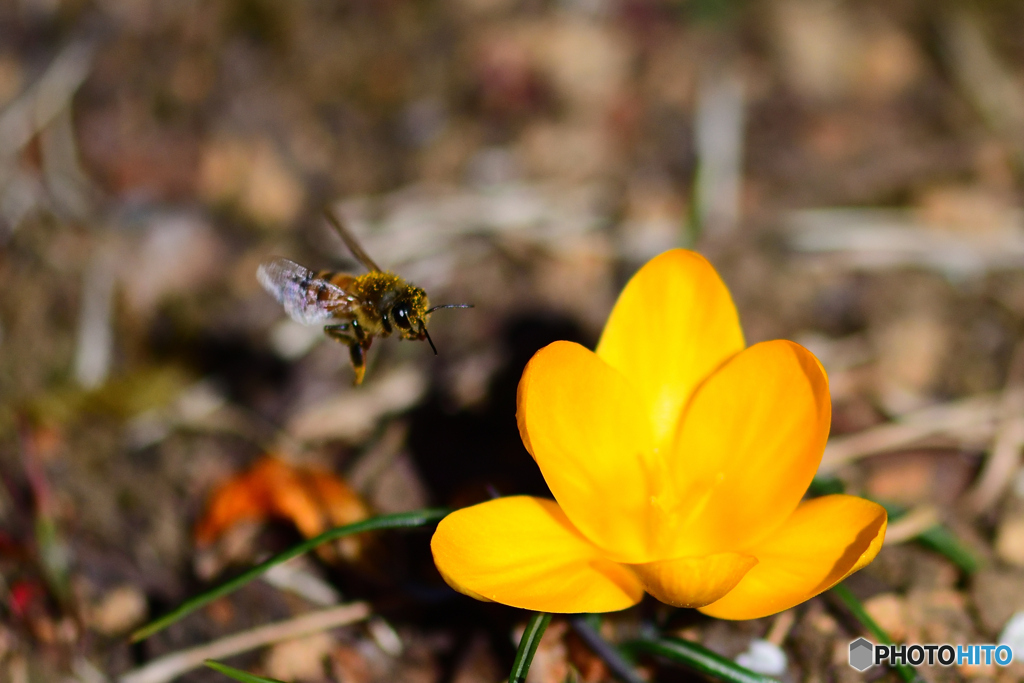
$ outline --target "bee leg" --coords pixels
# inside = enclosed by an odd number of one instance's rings
[[[323,328],[324,333],[330,338],[347,345],[358,343],[358,341],[349,331],[350,327],[348,323],[336,324],[328,325]]]
[[[364,330],[357,320],[353,319],[350,324],[354,338],[361,344],[364,345],[364,349],[369,347],[369,345],[366,341],[366,335]]]
[[[346,323],[325,326],[324,331],[327,336],[348,346],[350,354],[350,361],[355,375],[353,384],[357,386],[361,384],[365,373],[365,350],[369,346],[365,341],[361,341],[348,332],[350,325]]]
[[[354,387],[362,383],[365,372],[365,349],[358,342],[354,342],[349,345],[350,359],[355,375],[353,382]]]
[[[373,341],[373,337],[365,337],[358,342],[354,343],[349,346],[351,362],[356,373],[355,385],[361,384],[365,370],[365,362],[366,354],[370,347]]]

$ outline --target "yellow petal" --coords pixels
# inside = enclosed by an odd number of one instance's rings
[[[654,462],[649,416],[643,402],[624,377],[583,346],[568,342],[556,342],[540,350],[527,365],[519,385],[517,419],[524,444],[535,459],[552,493],[574,526],[616,561],[642,562],[657,558],[652,556],[651,483],[661,476],[651,470]]]
[[[875,503],[854,496],[832,495],[811,500],[801,504],[789,520],[768,539],[747,551],[760,560],[725,597],[700,610],[710,616],[727,619],[753,619],[773,614],[797,605],[828,589],[874,559],[883,542],[887,521],[885,510]]]
[[[667,456],[670,479],[665,491],[656,498],[668,512],[663,538],[672,539],[669,557],[692,556],[739,550],[771,532],[791,515],[811,482],[822,455],[830,424],[830,403],[826,375],[813,355],[795,343],[780,340],[757,344],[736,355],[698,388],[683,418],[675,445]]]
[[[630,568],[611,561],[573,527],[554,501],[524,496],[498,499],[456,511],[441,521],[430,543],[436,565],[446,582],[456,590],[473,597],[536,611],[565,613],[617,611],[638,603],[643,595],[643,586]]]
[[[690,557],[659,561],[632,566],[643,583],[645,590],[664,603],[683,608],[701,607],[720,599],[736,586],[747,572],[759,562],[754,556],[737,553],[721,553],[704,557]]]
[[[609,318],[597,348],[597,355],[622,372],[639,390],[651,408],[655,441],[660,444],[671,439],[683,409],[696,386],[731,356],[743,349],[745,345],[736,310],[728,291],[713,267],[699,254],[684,250],[672,250],[653,259],[637,272],[623,290]]]

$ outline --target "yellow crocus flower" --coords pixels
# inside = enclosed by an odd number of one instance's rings
[[[455,511],[440,523],[431,543],[436,566],[452,588],[473,597],[542,612],[608,612],[639,603],[645,591],[673,606],[698,608],[707,615],[729,619],[759,618],[792,607],[827,589],[872,561],[881,547],[888,519],[882,506],[847,494],[801,501],[822,458],[832,413],[826,374],[814,355],[791,341],[776,340],[746,347],[731,295],[709,262],[694,252],[673,249],[648,262],[626,285],[608,321],[595,353],[571,342],[556,342],[538,351],[527,366],[519,384],[517,419],[524,444],[537,463],[556,501],[515,495]]]

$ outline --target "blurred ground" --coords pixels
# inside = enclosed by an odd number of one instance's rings
[[[344,600],[369,600],[371,620],[256,650],[227,661],[284,680],[494,683],[506,677],[523,613],[458,597],[444,586],[430,564],[427,532],[384,535],[373,545],[310,558],[286,577],[253,584],[136,647],[124,638],[129,630],[325,522],[278,502],[204,546],[195,530],[213,492],[272,452],[294,467],[303,504],[362,510],[348,489],[325,502],[309,493],[308,477],[338,475],[376,512],[471,503],[491,494],[545,491],[513,423],[516,381],[531,353],[555,338],[593,344],[622,283],[645,259],[676,245],[697,247],[719,267],[737,302],[749,343],[784,336],[809,346],[830,371],[835,424],[823,471],[854,491],[910,510],[874,564],[849,582],[882,625],[907,642],[991,643],[1024,605],[1024,345],[1024,214],[1021,209],[1024,115],[1024,5],[1012,2],[775,0],[761,2],[618,0],[359,0],[276,3],[269,0],[7,0],[0,10],[0,681],[106,681],[166,653]],[[346,216],[373,258],[426,288],[433,302],[472,302],[473,311],[440,311],[430,322],[438,357],[424,344],[384,341],[371,351],[366,385],[353,390],[346,349],[290,322],[254,279],[259,261],[275,253],[314,267],[356,267],[319,215],[330,204]],[[787,681],[862,680],[846,663],[846,647],[860,631],[836,603],[820,597],[776,618],[729,624],[649,602],[603,622],[613,641],[658,625],[734,658],[758,638],[783,646]],[[530,676],[535,683],[609,680],[608,670],[564,621],[555,620]],[[975,569],[912,540],[938,521],[981,563]],[[927,680],[1019,681],[1024,668],[922,669]],[[685,680],[691,674],[646,663],[655,680]],[[226,680],[212,671],[195,671],[181,681]]]

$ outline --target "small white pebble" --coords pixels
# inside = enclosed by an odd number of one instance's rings
[[[1008,621],[1004,627],[999,637],[999,644],[1009,646],[1013,651],[1015,660],[1019,661],[1021,657],[1024,657],[1024,611],[1018,611]]]
[[[788,663],[787,655],[782,649],[770,642],[760,639],[753,639],[747,651],[737,656],[735,660],[737,664],[757,673],[775,676],[780,675],[786,671]]]

